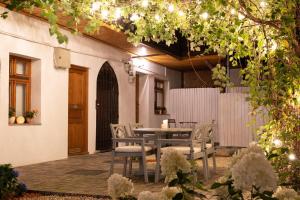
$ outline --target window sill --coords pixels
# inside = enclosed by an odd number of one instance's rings
[[[40,123],[32,123],[28,124],[30,123],[18,124],[14,123],[16,124],[7,124],[10,126],[39,126],[43,124]]]

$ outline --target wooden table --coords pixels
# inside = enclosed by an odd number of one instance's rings
[[[182,134],[191,133],[193,129],[191,128],[159,128],[140,128],[136,129],[133,129],[133,131],[137,134],[141,135],[150,134],[157,135],[159,137],[163,134]]]

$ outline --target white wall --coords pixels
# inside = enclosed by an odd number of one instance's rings
[[[111,64],[117,76],[119,87],[119,123],[125,123],[134,122],[135,118],[135,85],[128,83],[128,76],[125,71],[123,65],[120,61],[131,56],[115,48],[88,38],[80,36],[74,36],[68,33],[69,41],[68,45],[59,45],[55,38],[49,36],[48,30],[49,26],[47,23],[16,13],[10,13],[7,20],[0,19],[0,61],[1,65],[0,70],[0,163],[11,163],[15,166],[24,165],[60,159],[67,158],[68,144],[68,70],[59,70],[54,68],[53,63],[53,46],[63,46],[71,50],[71,63],[75,65],[86,67],[89,69],[89,84],[88,91],[89,95],[88,110],[88,149],[89,153],[95,153],[96,123],[96,112],[95,108],[96,92],[96,81],[98,73],[103,63],[107,61]],[[33,87],[32,89],[36,90],[40,89],[41,95],[41,101],[36,104],[40,107],[41,117],[41,125],[8,126],[8,121],[9,93],[8,89],[9,83],[9,54],[13,54],[31,57],[40,60],[41,87]],[[156,64],[154,65],[148,63],[144,66],[149,69],[143,73],[150,73],[152,71],[164,77],[165,68]],[[0,8],[0,12],[3,12],[4,8]]]

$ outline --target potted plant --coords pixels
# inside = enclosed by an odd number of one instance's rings
[[[28,123],[32,123],[33,118],[37,116],[38,112],[37,110],[31,110],[33,111],[29,111],[25,113],[26,122]]]
[[[15,116],[15,109],[11,107],[9,109],[9,124],[14,124],[15,122],[16,117]]]

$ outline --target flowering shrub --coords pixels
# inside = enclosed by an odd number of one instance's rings
[[[276,191],[273,196],[279,200],[300,200],[300,197],[295,190],[287,188],[282,187],[278,187],[278,189]]]
[[[17,178],[19,174],[18,173],[18,172],[13,169],[12,169],[11,165],[7,164],[5,165],[0,165],[0,199],[9,199],[15,196],[19,196],[23,194],[27,190],[25,184],[21,183],[18,182]]]
[[[191,171],[191,165],[187,160],[184,155],[174,149],[170,148],[165,151],[162,156],[161,159],[160,164],[161,162],[161,167],[162,175],[165,175],[165,182],[167,183],[171,181],[175,178],[177,178],[177,173],[179,170],[183,172],[184,173],[190,173]]]
[[[155,193],[148,191],[144,191],[140,193],[139,192],[138,199],[139,200],[158,200],[160,196],[160,195],[159,193]]]
[[[108,182],[108,192],[112,199],[130,199],[130,197],[134,189],[132,181],[127,178],[122,176],[118,174],[114,174],[110,176],[107,182]]]

